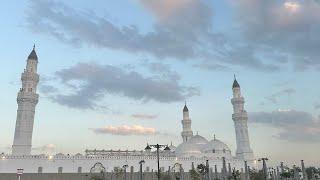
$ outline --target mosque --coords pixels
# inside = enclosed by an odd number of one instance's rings
[[[39,97],[37,93],[37,85],[39,81],[39,76],[37,73],[38,57],[34,47],[27,59],[26,67],[21,76],[22,86],[18,92],[17,101],[18,107],[14,138],[11,154],[0,154],[0,173],[15,173],[19,169],[23,169],[25,173],[82,173],[92,171],[93,166],[99,164],[99,168],[109,172],[113,171],[117,167],[130,168],[130,171],[139,171],[139,162],[144,161],[144,172],[156,171],[158,166],[157,161],[159,157],[160,166],[162,171],[166,171],[179,165],[180,169],[188,171],[197,164],[205,163],[209,163],[211,167],[215,167],[216,171],[222,172],[232,168],[240,169],[244,169],[245,163],[249,166],[254,166],[254,155],[250,145],[247,122],[248,118],[244,105],[245,101],[241,94],[240,86],[235,77],[232,87],[233,95],[231,101],[233,108],[232,118],[234,122],[236,137],[236,151],[234,155],[226,144],[215,137],[210,141],[196,133],[194,136],[192,129],[192,123],[187,105],[183,106],[182,130],[181,134],[183,142],[176,147],[171,144],[170,146],[165,146],[158,151],[152,148],[153,146],[148,144],[145,149],[139,151],[106,150],[86,150],[82,153],[72,155],[59,153],[55,155],[40,154],[36,155],[31,153],[32,145],[32,138],[35,110]]]

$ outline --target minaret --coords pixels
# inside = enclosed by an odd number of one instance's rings
[[[37,69],[38,59],[37,55],[35,51],[35,45],[32,51],[28,57],[26,67],[21,75],[22,87],[18,93],[17,100],[18,107],[17,114],[15,130],[14,139],[12,149],[12,155],[30,155],[32,146],[32,138],[34,119],[35,112],[35,108],[38,102],[38,97],[40,96],[36,93],[37,87],[39,80],[39,76],[37,73]]]
[[[185,105],[183,109],[183,120],[181,121],[182,123],[183,130],[181,134],[183,141],[183,142],[187,142],[193,135],[193,132],[191,128],[191,119],[189,117],[189,111],[186,105],[186,102]]]
[[[236,153],[237,158],[238,158],[249,161],[254,159],[253,151],[250,147],[248,128],[247,124],[248,118],[247,113],[244,109],[244,103],[245,103],[244,99],[241,95],[241,91],[240,86],[235,77],[234,76],[234,80],[232,88],[233,92],[233,97],[231,100],[232,106],[233,104],[233,108],[234,114],[233,112],[232,118],[234,122],[236,135],[237,148]]]

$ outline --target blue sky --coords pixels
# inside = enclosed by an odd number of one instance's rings
[[[261,0],[215,1],[197,0],[165,0],[85,1],[74,1],[28,0],[6,2],[0,8],[1,23],[0,44],[3,66],[0,78],[2,86],[1,105],[1,150],[7,152],[12,143],[16,114],[16,94],[21,85],[20,74],[24,68],[26,59],[35,42],[39,60],[38,70],[42,80],[39,85],[40,102],[37,106],[33,140],[35,151],[53,143],[55,152],[83,152],[85,148],[110,149],[142,149],[146,143],[180,143],[182,109],[185,99],[189,106],[193,130],[209,139],[213,138],[213,134],[225,142],[235,151],[235,139],[233,123],[231,118],[232,108],[230,101],[232,93],[233,74],[236,74],[246,101],[245,107],[249,114],[249,129],[252,147],[257,157],[268,156],[273,162],[286,161],[290,163],[298,163],[301,158],[312,164],[319,164],[320,120],[319,116],[320,100],[318,79],[320,67],[319,55],[320,3],[314,0],[302,1],[295,0],[267,1]]]

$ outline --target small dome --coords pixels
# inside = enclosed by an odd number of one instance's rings
[[[148,143],[145,149],[146,151],[151,150],[151,148]]]
[[[171,145],[169,147],[172,152],[174,152],[176,150],[176,146],[174,146],[171,142]]]
[[[38,60],[37,54],[36,54],[35,50],[35,46],[34,46],[32,51],[31,52],[28,57],[28,59]]]

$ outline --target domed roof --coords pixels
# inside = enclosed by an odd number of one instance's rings
[[[208,140],[201,136],[197,134],[197,135],[194,136],[188,140],[189,143],[198,144],[207,144],[208,142]]]
[[[202,153],[201,148],[202,150],[201,145],[195,144],[189,142],[185,142],[181,144],[176,148],[175,152],[178,156],[182,156],[185,155],[189,156],[197,154],[201,154]]]
[[[176,146],[173,145],[171,141],[171,145],[169,147],[172,152],[174,152],[176,150]]]
[[[205,138],[199,135],[195,135],[186,142],[183,143],[178,146],[175,151],[178,156],[188,156],[197,155],[201,155],[202,153],[203,148],[205,147],[208,142]]]
[[[207,144],[204,149],[204,151],[210,150],[211,152],[214,148],[214,150],[221,151],[225,150],[226,151],[230,151],[229,147],[223,142],[217,139],[214,139],[212,140],[208,143]]]

